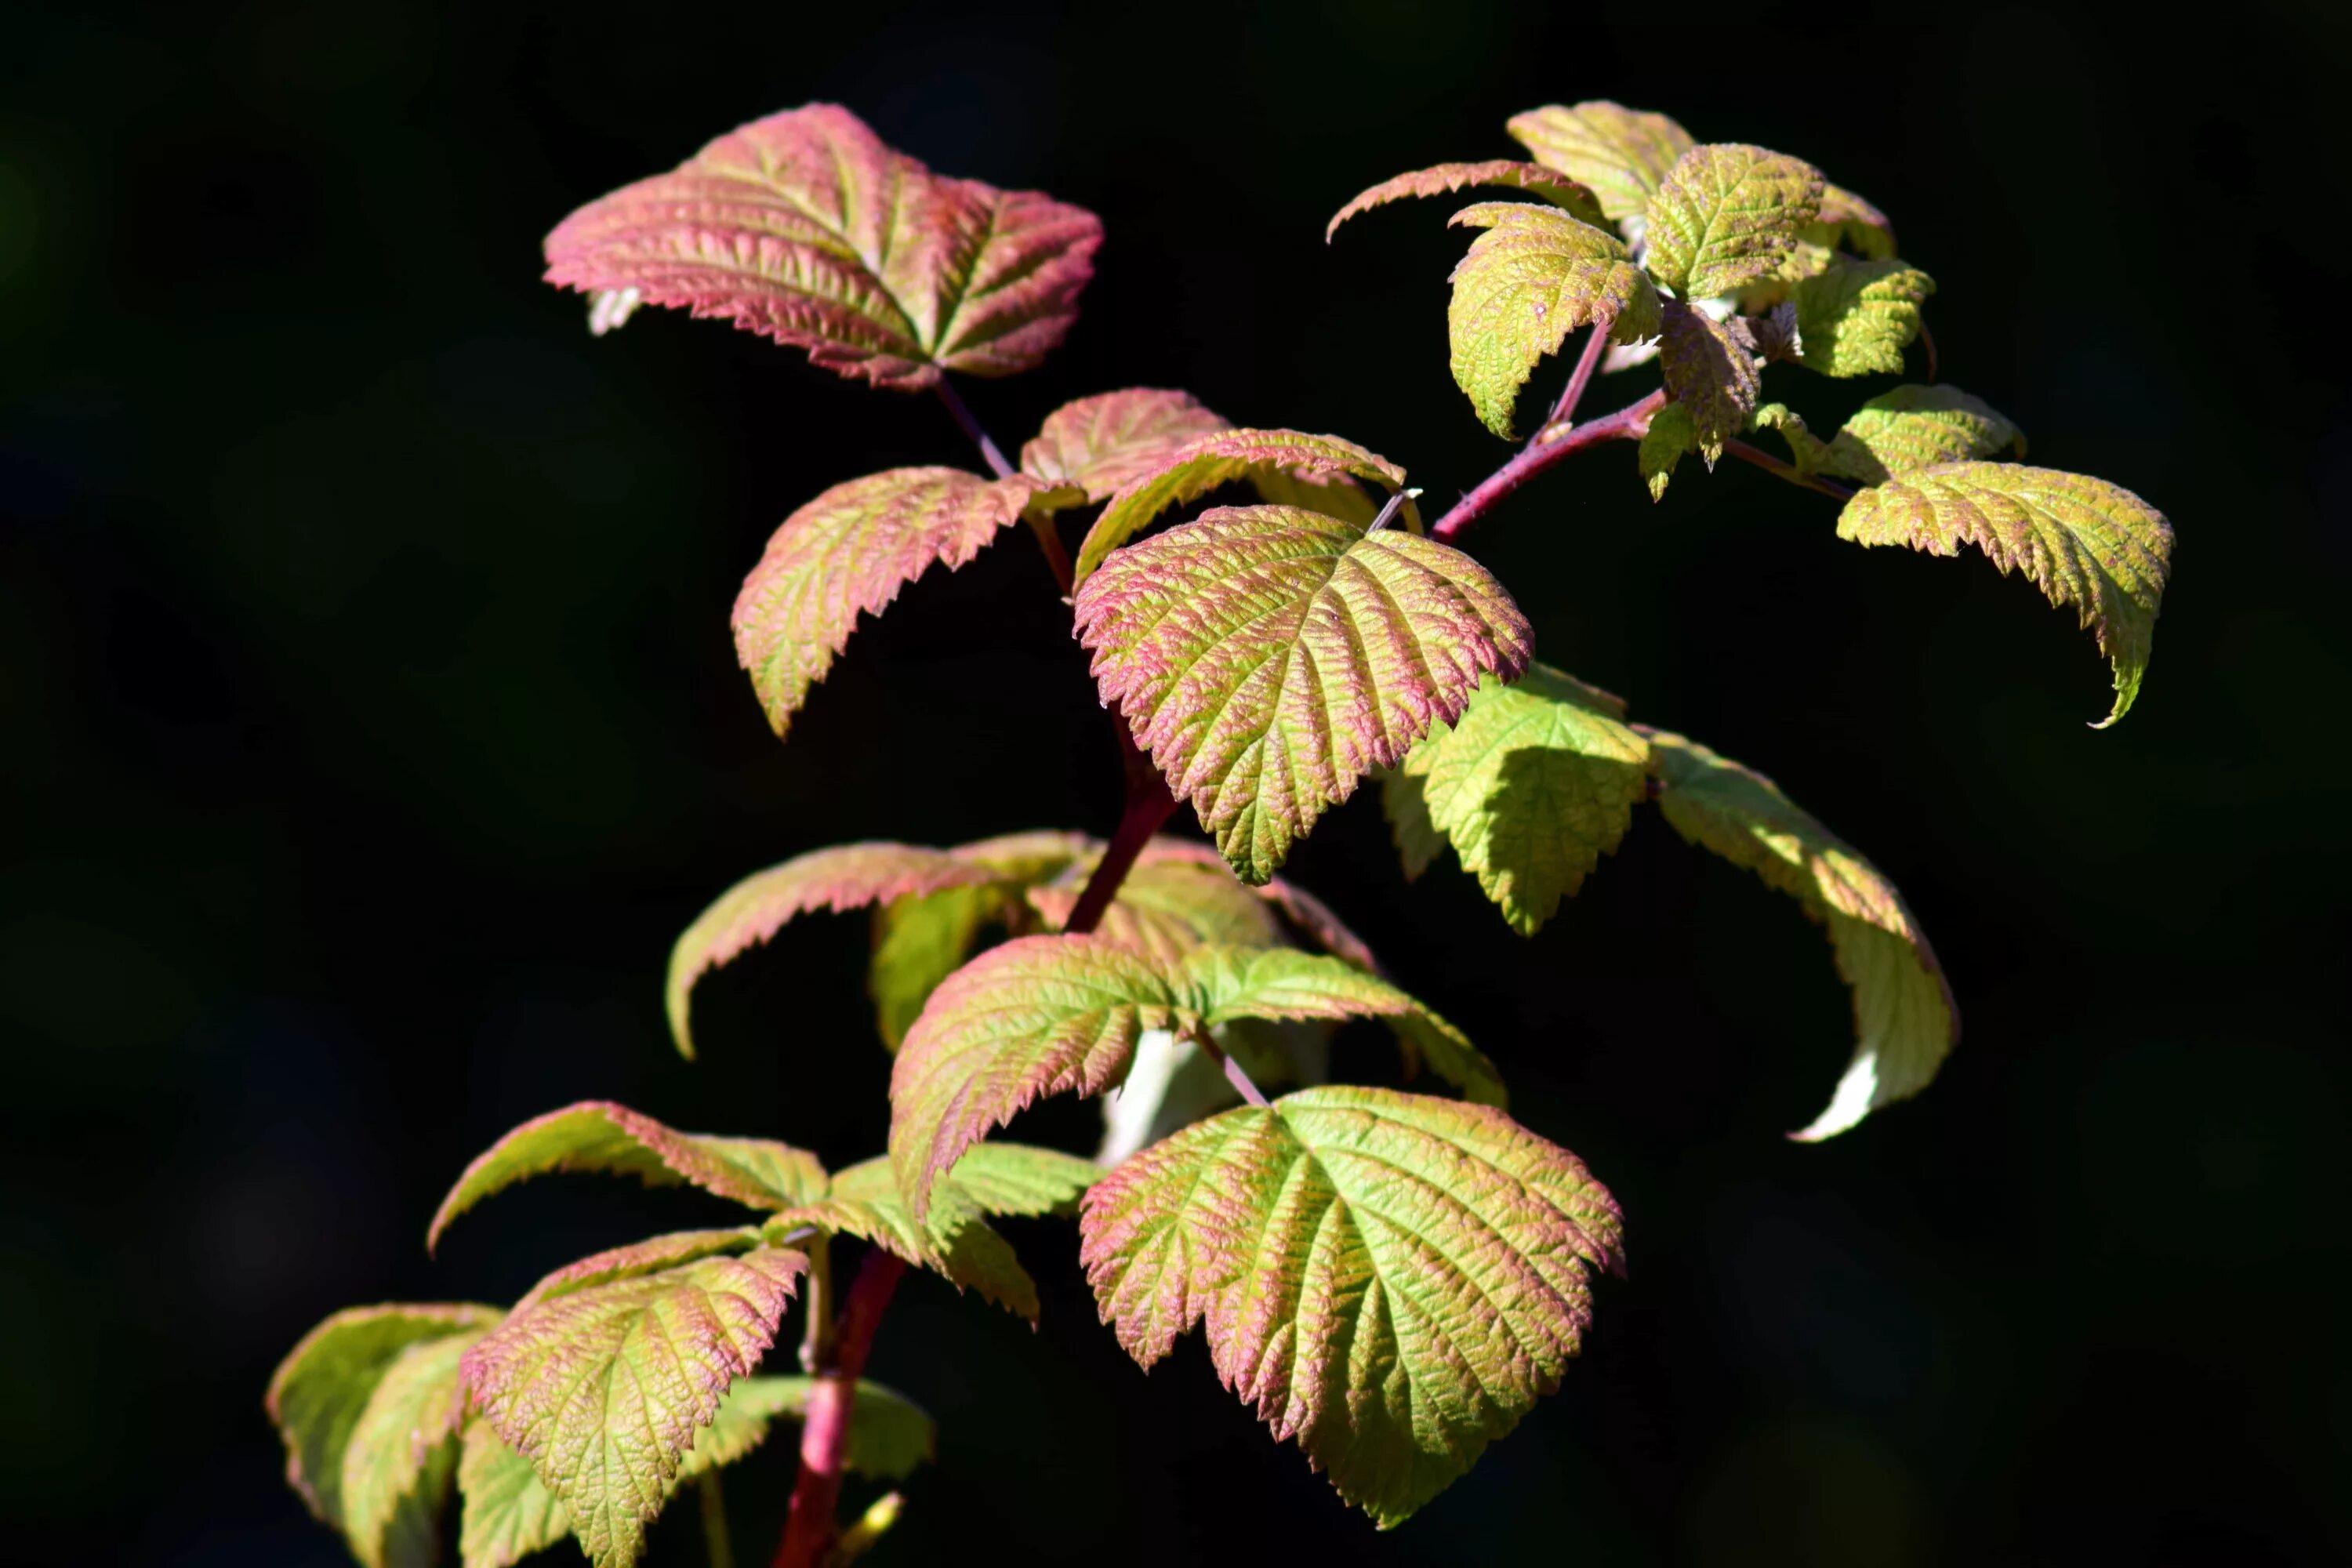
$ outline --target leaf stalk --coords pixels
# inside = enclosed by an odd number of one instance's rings
[[[1857,493],[1855,489],[1819,476],[1806,474],[1793,464],[1742,441],[1733,439],[1724,442],[1724,453],[1771,473],[1786,481],[1844,501]]]
[[[1555,425],[1549,425],[1517,454],[1467,494],[1430,529],[1430,537],[1444,542],[1453,540],[1517,489],[1575,452],[1608,440],[1637,440],[1646,432],[1651,416],[1668,400],[1663,388],[1632,405],[1554,436]],[[1571,390],[1582,393],[1571,381]]]
[[[810,1339],[824,1341],[829,1359],[810,1370],[815,1380],[806,1404],[800,1452],[801,1465],[783,1535],[772,1568],[823,1568],[833,1554],[838,1535],[835,1515],[845,1467],[857,1380],[863,1373],[875,1331],[908,1265],[877,1247],[867,1252],[839,1312],[822,1333],[813,1328]]]

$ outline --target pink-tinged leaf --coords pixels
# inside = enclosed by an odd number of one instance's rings
[[[1363,191],[1348,202],[1327,225],[1327,244],[1344,221],[1367,210],[1402,199],[1439,196],[1470,187],[1489,186],[1521,189],[1556,205],[1588,224],[1600,225],[1605,220],[1594,193],[1583,184],[1543,164],[1510,160],[1494,160],[1474,163],[1449,163],[1394,176]]]
[[[1003,192],[980,182],[935,176],[920,162],[889,148],[851,112],[821,103],[772,116],[717,139],[675,171],[624,187],[574,212],[547,237],[548,282],[627,301],[619,317],[640,303],[686,309],[809,351],[813,362],[844,375],[908,391],[929,388],[945,369],[996,376],[1034,367],[1067,332],[1102,234],[1095,215],[1032,192]]]
[[[1589,186],[1609,219],[1622,221],[1641,216],[1650,195],[1694,141],[1679,123],[1661,113],[1633,110],[1610,100],[1590,100],[1571,106],[1553,105],[1516,115],[1507,122],[1507,131],[1539,163]]]
[[[1242,1019],[1294,1020],[1383,1017],[1419,1037],[1457,1041],[1484,1080],[1492,1067],[1441,1019],[1395,986],[1338,960],[1286,948],[1252,949],[1202,944],[1169,960],[1148,957],[1095,934],[1019,938],[981,955],[940,984],[902,1046],[893,1073],[890,1159],[897,1180],[919,1221],[934,1201],[933,1185],[992,1131],[1039,1099],[1058,1093],[1099,1094],[1124,1080],[1139,1037],[1149,1028],[1196,1038],[1213,1026]]]
[[[762,1232],[759,1226],[742,1226],[666,1234],[627,1244],[578,1259],[543,1277],[515,1304],[514,1311],[579,1290],[659,1272],[704,1258],[742,1253],[761,1244]]]
[[[464,1375],[485,1418],[531,1466],[569,1513],[575,1536],[597,1568],[626,1568],[643,1549],[645,1524],[658,1513],[696,1432],[711,1422],[731,1381],[751,1373],[768,1350],[808,1260],[797,1250],[763,1247],[740,1258],[708,1258],[668,1270],[582,1289],[519,1310],[464,1358]]]
[[[351,1308],[333,1314],[308,1332],[275,1370],[265,1398],[265,1411],[278,1431],[287,1451],[286,1479],[320,1520],[341,1530],[345,1527],[343,1474],[353,1431],[374,1392],[401,1354],[412,1346],[480,1331],[497,1323],[502,1315],[498,1308],[473,1303],[401,1304]]]
[[[719,898],[688,928],[673,948],[666,984],[666,1007],[674,1040],[684,1056],[694,1056],[689,1026],[690,994],[698,978],[772,936],[796,915],[821,910],[840,912],[910,895],[989,883],[998,879],[988,864],[944,851],[877,840],[812,851],[741,880]]]
[[[1351,479],[1366,479],[1394,492],[1403,487],[1404,470],[1377,455],[1338,437],[1283,430],[1230,429],[1202,437],[1166,457],[1159,467],[1128,482],[1108,501],[1083,541],[1074,568],[1075,580],[1082,585],[1105,559],[1167,510],[1196,500],[1220,486],[1247,479],[1259,486],[1266,500],[1329,512],[1362,526],[1373,518],[1370,508],[1333,507],[1325,501],[1342,495],[1363,500]],[[1421,526],[1417,508],[1409,497],[1401,508],[1407,528],[1418,534]],[[1307,493],[1319,486],[1326,493],[1321,498]]]
[[[1206,942],[1249,947],[1286,946],[1286,938],[1274,910],[1237,879],[1223,861],[1212,856],[1213,865],[1196,865],[1176,860],[1139,861],[1129,872],[1094,934],[1156,960],[1170,961]],[[1079,887],[1060,885],[1032,888],[1026,900],[1043,917],[1047,931],[1061,931],[1081,894]]]
[[[1647,202],[1644,261],[1659,283],[1685,300],[1719,298],[1774,273],[1797,249],[1800,233],[1817,218],[1824,184],[1818,170],[1800,160],[1749,144],[1697,145],[1685,151]]]
[[[1293,1439],[1343,1495],[1385,1527],[1400,1522],[1449,1484],[1558,1384],[1591,1319],[1590,1268],[1623,1268],[1618,1205],[1575,1157],[1490,1109],[1372,1089],[1331,1086],[1202,1121],[1127,1162],[1088,1192],[1082,1209],[1082,1257],[1103,1315],[1140,1365],[1150,1366],[1194,1323],[1203,1324],[1220,1379],[1282,1439]]]
[[[1897,256],[1896,239],[1888,218],[1874,205],[1857,195],[1825,182],[1815,223],[1804,232],[1804,237],[1812,243],[1832,247],[1841,245],[1868,259],[1887,259]]]
[[[1376,975],[1384,973],[1376,956],[1367,944],[1319,898],[1278,875],[1250,890],[1277,909],[1297,931],[1317,946],[1353,966]],[[1171,859],[1215,868],[1231,874],[1222,857],[1204,845],[1157,836],[1149,841],[1139,858],[1139,866]]]
[[[792,514],[772,538],[759,564],[746,578],[732,612],[731,626],[739,657],[778,736],[847,643],[861,614],[878,614],[907,585],[936,563],[957,569],[1018,517],[1040,487],[1024,477],[992,481],[953,468],[916,468],[889,470],[836,485]]]
[[[488,1195],[539,1174],[572,1171],[635,1175],[651,1186],[686,1182],[751,1208],[776,1209],[786,1206],[823,1189],[825,1174],[815,1156],[778,1142],[682,1133],[627,1107],[607,1101],[583,1101],[535,1118],[511,1130],[470,1164],[440,1205],[428,1230],[428,1251],[453,1220]]]
[[[1117,706],[1180,798],[1189,798],[1228,862],[1245,881],[1265,883],[1327,806],[1346,800],[1370,769],[1395,765],[1433,723],[1456,720],[1486,671],[1514,678],[1529,658],[1533,640],[1524,617],[1496,578],[1462,552],[1391,528],[1370,531],[1295,507],[1215,509],[1198,520],[1119,551],[1081,585],[1074,599],[1076,626],[1105,704]]]
[[[1081,489],[1087,503],[1107,500],[1118,489],[1160,468],[1173,454],[1193,439],[1228,427],[1229,423],[1181,390],[1132,388],[1080,399],[1055,410],[1022,450],[1021,470],[1044,488]]]
[[[463,1353],[488,1330],[486,1325],[451,1336],[410,1344],[393,1360],[359,1415],[345,1453],[341,1486],[345,1536],[362,1568],[407,1568],[417,1560],[416,1539],[435,1534],[457,1466],[458,1436],[467,1398],[457,1371]]]

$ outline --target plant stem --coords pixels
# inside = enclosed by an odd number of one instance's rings
[[[824,1360],[811,1370],[815,1381],[805,1405],[800,1453],[801,1466],[785,1529],[772,1568],[821,1568],[836,1540],[835,1510],[845,1466],[856,1386],[880,1320],[907,1266],[898,1258],[876,1247],[867,1252],[837,1316],[821,1331],[811,1328],[809,1342],[822,1345]],[[813,1294],[809,1301],[813,1314],[820,1303]]]
[[[1431,528],[1429,537],[1441,541],[1451,541],[1520,486],[1576,451],[1612,439],[1639,439],[1646,431],[1650,418],[1667,399],[1664,389],[1622,409],[1552,436],[1553,426],[1547,428],[1463,499]]]
[[[1764,469],[1793,484],[1843,500],[1851,499],[1856,492],[1854,489],[1817,476],[1804,474],[1792,464],[1750,445],[1735,439],[1725,441],[1723,449],[1726,454]]]
[[[1001,479],[1012,477],[1015,471],[965,404],[943,372],[934,387],[938,395],[966,436],[974,443],[994,477]]]
[[[702,1475],[696,1483],[705,1539],[709,1568],[734,1568],[734,1561],[719,1470],[713,1469]]]
[[[1067,933],[1084,933],[1095,931],[1147,842],[1174,810],[1177,803],[1149,757],[1136,745],[1122,718],[1113,715],[1120,747],[1126,791],[1120,821],[1063,929]]]
[[[1586,342],[1565,390],[1545,424],[1544,429],[1570,423],[1605,350],[1609,334],[1608,324],[1596,322],[1589,331]],[[1544,430],[1539,429],[1533,440],[1540,440]]]

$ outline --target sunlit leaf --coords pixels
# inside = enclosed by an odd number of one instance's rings
[[[1213,868],[1170,860],[1137,864],[1121,882],[1118,894],[1095,930],[1098,936],[1157,958],[1171,959],[1205,942],[1257,947],[1285,946],[1286,938],[1274,910],[1241,883],[1221,861]],[[1081,893],[1069,885],[1031,888],[1026,899],[1044,916],[1045,930],[1060,931]]]
[[[1133,387],[1067,403],[1045,419],[1037,437],[1024,446],[1021,470],[1042,486],[1079,489],[1087,502],[1106,501],[1118,489],[1160,468],[1173,454],[1193,439],[1228,427],[1228,423],[1184,391]]]
[[[1521,613],[1492,575],[1460,551],[1391,528],[1370,532],[1296,507],[1225,508],[1117,552],[1075,597],[1076,625],[1105,703],[1116,706],[1180,798],[1189,798],[1227,859],[1245,881],[1265,882],[1327,806],[1346,800],[1366,772],[1395,764],[1433,723],[1454,720],[1484,671],[1515,675],[1528,658],[1532,639]]]
[[[1687,405],[1670,402],[1660,406],[1652,416],[1637,447],[1637,466],[1654,501],[1662,500],[1674,471],[1683,455],[1698,450],[1701,443]]]
[[[1769,779],[1678,735],[1650,732],[1661,810],[1681,837],[1756,873],[1768,885],[1792,897],[1828,930],[1839,970],[1853,991],[1856,1035],[1855,1052],[1827,1109],[1795,1138],[1813,1142],[1849,1129],[1879,1106],[1918,1092],[1931,1080],[1958,1036],[1957,1013],[1936,957],[1898,891],[1874,867],[1788,799]]]
[[[466,1411],[466,1393],[457,1373],[462,1354],[488,1330],[487,1324],[451,1336],[412,1342],[393,1358],[355,1422],[344,1457],[341,1491],[345,1535],[363,1568],[403,1568],[433,1561],[434,1532],[456,1468],[460,1428]]]
[[[1685,300],[1717,298],[1773,272],[1795,248],[1800,231],[1816,219],[1823,185],[1819,172],[1801,161],[1759,147],[1732,143],[1698,145],[1685,152],[1650,197],[1647,208],[1645,264],[1660,283]]]
[[[1694,141],[1681,126],[1664,114],[1633,110],[1608,100],[1591,100],[1566,107],[1554,105],[1513,116],[1507,129],[1540,163],[1591,188],[1605,216],[1614,221],[1639,218],[1644,212],[1648,198]]]
[[[1818,275],[1795,283],[1792,292],[1801,348],[1797,359],[1809,369],[1835,377],[1903,371],[1903,349],[1918,335],[1922,303],[1935,292],[1935,283],[1926,273],[1895,259],[1864,260],[1846,258]]]
[[[991,376],[1027,370],[1060,342],[1074,319],[1102,231],[1094,215],[1034,193],[1001,191],[975,181],[942,177],[886,145],[846,109],[818,103],[757,121],[713,142],[674,172],[635,183],[578,209],[547,237],[548,281],[593,295],[626,295],[636,303],[683,308],[809,351],[814,363],[878,384],[921,391],[948,369]]]
[[[1812,437],[1801,418],[1779,404],[1758,409],[1754,419],[1759,428],[1779,428],[1801,470],[1871,484],[1937,465],[1982,458],[2025,456],[2027,439],[2013,423],[1976,397],[1950,385],[1904,385],[1866,402],[1828,443]]]
[[[1659,303],[1649,279],[1614,236],[1558,210],[1524,204],[1482,203],[1461,210],[1449,222],[1485,227],[1451,276],[1453,289],[1448,316],[1453,374],[1482,420],[1495,434],[1510,439],[1517,395],[1541,357],[1556,353],[1570,331],[1591,324],[1623,343],[1656,335]]]
[[[1543,165],[1510,160],[1493,160],[1475,163],[1452,163],[1400,174],[1369,188],[1349,200],[1327,225],[1327,243],[1345,221],[1372,208],[1402,199],[1437,196],[1476,186],[1517,188],[1549,202],[1591,225],[1606,221],[1593,193],[1580,183]]]
[[[1489,676],[1454,726],[1432,731],[1384,781],[1384,798],[1411,878],[1425,869],[1438,842],[1448,842],[1515,930],[1531,935],[1622,838],[1647,789],[1647,743],[1622,721],[1622,705],[1546,665],[1533,663],[1514,685]]]
[[[1887,217],[1865,198],[1824,181],[1817,220],[1804,231],[1803,238],[1824,246],[1843,247],[1869,259],[1885,259],[1896,255],[1895,237]]]
[[[730,620],[738,656],[777,734],[785,734],[793,716],[845,646],[862,614],[878,614],[912,581],[936,563],[958,569],[1020,515],[1040,486],[1024,476],[992,481],[953,468],[916,468],[887,470],[835,486],[793,513],[772,536],[761,561],[743,582]]]
[[[2102,728],[2120,719],[2131,708],[2143,680],[2173,547],[2173,531],[2162,513],[2128,490],[2095,478],[2020,465],[1980,461],[1947,464],[1914,471],[1861,491],[1846,503],[1837,523],[1838,537],[1867,545],[1899,544],[1936,555],[1956,555],[1963,544],[1977,547],[2004,573],[2018,570],[2056,606],[2074,605],[2081,626],[2093,631],[2114,669],[2115,703]]]
[[[1220,1378],[1282,1438],[1294,1440],[1346,1498],[1385,1527],[1400,1522],[1453,1481],[1559,1382],[1591,1319],[1588,1268],[1622,1268],[1617,1205],[1573,1156],[1486,1108],[1371,1089],[1333,1087],[1287,1095],[1267,1109],[1236,1109],[1193,1126],[1129,1161],[1088,1193],[1082,1221],[1083,1258],[1103,1315],[1140,1365],[1153,1365],[1192,1324],[1202,1323]]]
[[[1723,444],[1746,430],[1760,393],[1761,376],[1755,354],[1752,331],[1742,318],[1717,319],[1707,310],[1670,300],[1664,307],[1661,363],[1666,389],[1674,401],[1686,410],[1697,447],[1710,467],[1719,458]]]
[[[539,1279],[515,1305],[516,1312],[544,1300],[618,1281],[663,1272],[706,1258],[743,1253],[760,1243],[761,1232],[755,1225],[660,1234],[595,1253],[564,1265]]]

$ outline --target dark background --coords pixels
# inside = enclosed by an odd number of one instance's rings
[[[1125,384],[1185,385],[1235,420],[1339,432],[1403,462],[1440,505],[1501,459],[1444,371],[1445,206],[1378,213],[1324,247],[1324,216],[1373,179],[1441,159],[1507,155],[1510,111],[1604,95],[1808,156],[1882,205],[1944,289],[1930,311],[1946,374],[2019,419],[2039,460],[2124,482],[2172,516],[2181,544],[2142,705],[2105,733],[2105,668],[2072,618],[1985,565],[1841,545],[1831,504],[1746,469],[1685,473],[1653,509],[1624,447],[1598,451],[1510,502],[1471,538],[1534,617],[1544,656],[1766,771],[1898,879],[1942,951],[1968,1033],[1933,1091],[1821,1148],[1782,1142],[1823,1103],[1851,1036],[1828,952],[1790,905],[1645,820],[1554,924],[1523,945],[1449,862],[1407,897],[1371,798],[1331,815],[1290,863],[1511,1074],[1522,1119],[1580,1152],[1625,1204],[1633,1258],[1561,1392],[1405,1530],[1377,1536],[1218,1390],[1196,1340],[1147,1381],[1097,1325],[1063,1225],[1018,1230],[1048,1298],[1042,1333],[919,1279],[885,1326],[874,1366],[943,1422],[887,1561],[1204,1562],[1891,1563],[2323,1563],[2351,1552],[2352,1350],[2343,1330],[2347,1069],[2342,1046],[2347,437],[2341,300],[2343,16],[2241,5],[2186,33],[1971,7],[1935,33],[1840,6],[1612,30],[1584,13],[1454,0],[1228,11],[1139,5],[987,17],[960,6],[513,7],[357,2],[14,13],[0,84],[0,699],[9,824],[0,883],[0,1023],[9,1042],[1,1330],[8,1560],[331,1563],[341,1550],[286,1490],[258,1400],[273,1362],[329,1310],[375,1299],[508,1298],[557,1261],[715,1209],[613,1183],[548,1182],[502,1200],[425,1258],[423,1223],[463,1161],[511,1122],[580,1096],[614,1096],[680,1125],[788,1137],[843,1161],[880,1147],[887,1068],[861,999],[862,922],[812,921],[705,987],[700,1066],[673,1057],[656,1001],[668,941],[733,878],[808,847],[869,835],[941,842],[1035,826],[1108,827],[1118,772],[1063,614],[1020,540],[915,588],[857,639],[781,747],[734,668],[725,613],[775,521],[827,484],[894,463],[971,461],[936,403],[862,390],[759,340],[658,311],[592,342],[581,302],[537,284],[537,239],[566,210],[765,111],[834,98],[936,166],[1093,206],[1110,236],[1076,332],[1039,373],[965,391],[1008,449],[1062,400]],[[763,1561],[791,1469],[784,1441],[730,1478],[744,1560]],[[1779,371],[1774,389],[1828,428],[1874,389]],[[683,1519],[656,1530],[656,1561],[698,1560]],[[1024,1129],[1082,1143],[1090,1109]]]

